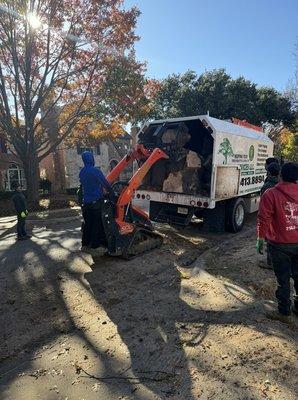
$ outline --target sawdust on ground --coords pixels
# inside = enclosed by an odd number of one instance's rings
[[[126,261],[105,257],[95,262],[87,255],[78,253],[80,233],[78,225],[65,233],[58,230],[36,232],[32,242],[17,261],[12,262],[14,242],[10,237],[11,245],[0,261],[1,317],[0,400],[33,400],[153,399],[206,400],[213,399],[242,400],[246,399],[293,400],[297,398],[297,330],[282,323],[268,320],[265,314],[266,310],[273,307],[275,282],[272,271],[259,269],[254,247],[253,220],[247,230],[239,235],[204,234],[194,226],[187,228],[171,228],[165,225],[158,228],[166,236],[163,248],[130,261]]]

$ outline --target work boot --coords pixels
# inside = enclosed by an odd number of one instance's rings
[[[107,253],[108,251],[108,249],[106,247],[102,246],[95,248],[88,248],[87,253],[94,257],[100,257]]]
[[[267,261],[263,261],[263,260],[259,262],[258,265],[260,268],[264,269],[273,270],[273,269],[272,265],[267,263]]]

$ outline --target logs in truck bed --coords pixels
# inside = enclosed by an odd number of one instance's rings
[[[176,193],[210,195],[210,187],[212,163],[213,140],[211,134],[203,125],[197,126],[195,134],[190,130],[184,122],[177,123],[166,123],[156,126],[151,126],[139,136],[140,142],[148,148],[152,148],[159,147],[169,156],[169,160],[161,160],[153,166],[150,172],[143,182],[142,189]]]

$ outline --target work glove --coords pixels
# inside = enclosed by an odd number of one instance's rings
[[[263,255],[263,253],[265,241],[263,238],[257,238],[256,247],[256,249],[258,253]]]
[[[24,212],[21,212],[21,216],[22,218],[26,218],[28,214],[26,214],[26,211],[22,211]]]

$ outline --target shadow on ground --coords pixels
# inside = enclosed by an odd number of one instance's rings
[[[193,361],[186,353],[186,349],[197,348],[204,344],[211,328],[215,326],[248,326],[256,332],[272,335],[272,326],[250,318],[250,314],[256,315],[256,308],[261,307],[260,302],[244,303],[237,308],[218,311],[195,308],[181,298],[181,274],[174,263],[178,256],[191,249],[197,253],[199,245],[205,251],[208,235],[198,244],[190,243],[187,237],[193,237],[193,232],[180,230],[170,233],[164,248],[128,262],[106,257],[92,264],[90,259],[78,253],[80,233],[78,222],[74,226],[38,232],[32,241],[16,243],[11,236],[6,236],[0,247],[1,259],[0,264],[1,314],[0,319],[1,333],[0,398],[7,400],[6,393],[22,373],[30,370],[39,354],[61,336],[66,335],[79,338],[82,347],[87,346],[97,358],[97,363],[89,376],[90,382],[99,381],[108,388],[110,399],[126,395],[136,399],[167,398],[191,400],[197,398],[202,393],[202,389],[194,387],[191,365],[195,365],[198,371],[208,377],[222,381],[228,390],[235,390],[234,383],[226,374],[212,366],[208,360],[200,360],[197,353]],[[84,310],[88,309],[88,301],[93,302],[99,316],[94,313],[80,325],[74,317],[71,305],[71,290],[65,290],[68,284],[74,284],[75,290],[79,295],[76,305]],[[257,398],[253,388],[242,386],[242,393],[248,398]],[[228,270],[223,270],[226,277],[230,276],[233,283],[243,284],[237,280],[237,274]],[[72,374],[89,374],[80,365],[74,364]],[[112,336],[108,348],[101,343],[102,336]],[[277,325],[274,333],[285,338],[283,327]],[[115,340],[107,326],[110,322],[116,327]],[[71,386],[71,378],[66,377],[66,384]],[[68,396],[67,385],[63,393]],[[239,375],[240,388],[243,383]],[[96,338],[92,340],[91,330]]]

